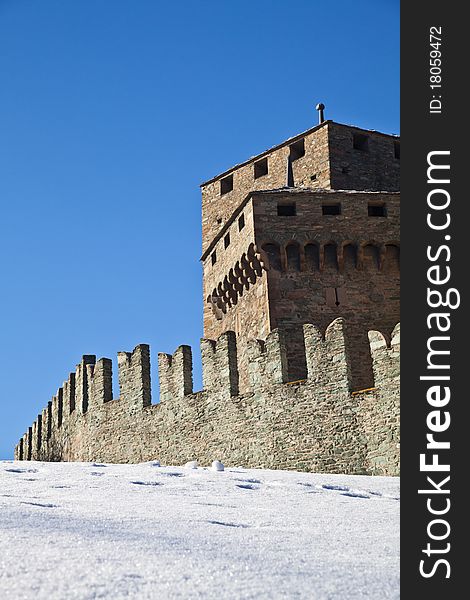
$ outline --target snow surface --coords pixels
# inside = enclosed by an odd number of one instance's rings
[[[0,466],[0,599],[35,599],[157,599],[187,598],[248,599],[252,598],[377,599],[399,598],[399,482],[397,478],[316,474],[226,467],[222,472],[210,468],[160,467],[158,461],[134,465],[117,465],[90,463],[53,463],[1,461]]]

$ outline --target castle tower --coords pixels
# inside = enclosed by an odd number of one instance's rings
[[[204,337],[214,339],[230,329],[236,332],[240,365],[247,364],[246,343],[249,338],[265,338],[275,327],[284,331],[288,354],[288,376],[291,381],[306,378],[302,328],[303,323],[314,323],[324,328],[335,318],[341,316],[347,318],[353,354],[355,358],[352,375],[355,389],[364,389],[373,385],[367,330],[377,330],[389,334],[399,319],[399,137],[344,125],[328,120],[232,168],[202,184],[202,226],[204,297]]]

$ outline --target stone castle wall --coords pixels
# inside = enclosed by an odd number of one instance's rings
[[[96,361],[94,356],[86,355],[16,446],[14,455],[17,460],[135,462],[158,459],[167,464],[180,464],[195,459],[204,465],[217,458],[230,466],[297,469],[309,471],[396,475],[399,468],[399,327],[395,328],[388,344],[385,337],[377,331],[368,332],[375,379],[373,389],[356,392],[352,390],[351,366],[354,359],[349,350],[345,321],[339,317],[329,325],[325,333],[313,325],[304,325],[304,340],[307,380],[287,384],[287,360],[285,342],[282,332],[272,331],[265,341],[251,340],[248,345],[249,361],[249,390],[242,394],[239,388],[240,377],[236,337],[232,331],[223,334],[215,341],[202,339],[203,391],[193,393],[191,348],[180,346],[173,355],[159,354],[158,361],[160,388],[160,403],[151,404],[150,354],[148,345],[138,345],[132,353],[118,353],[120,399],[112,399],[112,362],[105,358]]]

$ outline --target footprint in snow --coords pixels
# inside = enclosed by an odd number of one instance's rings
[[[336,491],[340,492],[340,495],[345,496],[359,498],[371,499],[370,498],[369,494],[361,490],[353,490],[347,486],[342,485],[330,484],[325,484],[320,487],[326,490]]]
[[[48,508],[55,508],[59,506],[49,503],[40,503],[28,502],[24,501],[20,503],[28,505],[41,507]]]
[[[254,485],[249,483],[247,484],[236,484],[236,488],[237,487],[241,489],[257,490],[261,488],[257,485]]]
[[[131,481],[130,483],[135,485],[148,486],[159,486],[164,484],[160,482],[144,481]]]
[[[108,465],[97,463],[92,463],[91,466],[97,468],[95,467],[99,467],[102,468],[100,467],[106,468],[107,466]]]
[[[4,471],[15,473],[36,473],[39,472],[35,469],[31,469],[25,468],[24,469],[20,468],[8,468]]]
[[[242,482],[242,483],[246,483],[261,484],[261,481],[257,479],[235,479],[235,481]]]
[[[297,485],[302,487],[305,488],[306,488],[306,493],[317,493],[315,484],[308,483],[302,482],[297,482]]]
[[[357,498],[370,499],[370,496],[366,494],[360,492],[348,491],[349,492],[344,492],[339,495]]]
[[[199,502],[195,502],[192,504],[197,505],[203,506],[218,507],[235,509],[236,507],[237,506],[223,504],[221,503],[217,503]]]
[[[341,485],[329,484],[325,484],[321,486],[322,488],[327,490],[338,491],[347,492],[351,489],[349,487]]]
[[[102,476],[105,474],[101,472],[91,472],[91,475],[94,476]]]
[[[229,527],[240,528],[250,528],[250,525],[234,523],[226,522],[222,522],[211,520],[207,523],[211,524]]]

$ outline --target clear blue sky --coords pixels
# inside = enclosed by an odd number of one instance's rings
[[[156,384],[156,352],[171,352],[181,343],[191,344],[199,364],[198,344],[202,331],[199,182],[317,123],[316,102],[326,103],[326,118],[392,133],[399,133],[399,0],[295,0],[221,0],[161,2],[149,0],[0,0],[0,171],[1,233],[0,458],[11,458],[13,447],[85,352],[115,358],[118,350],[132,350],[137,343],[150,343],[153,355],[152,375]],[[200,389],[200,366],[196,366],[196,389]]]

